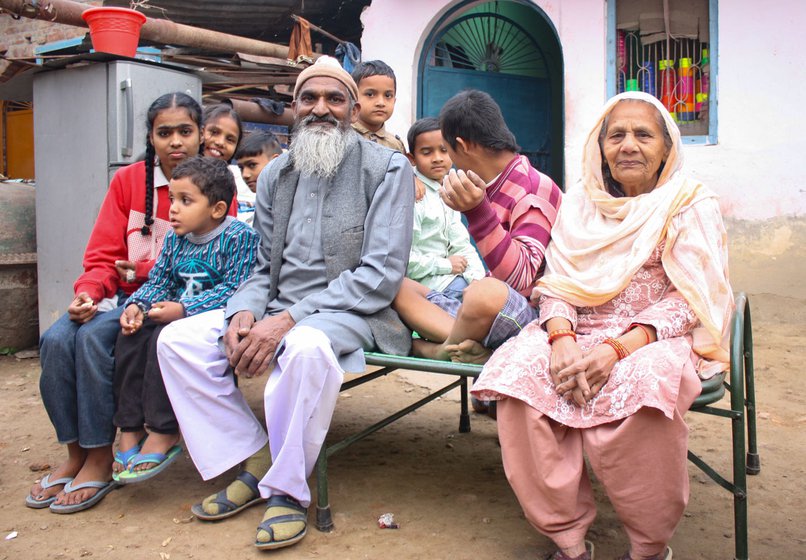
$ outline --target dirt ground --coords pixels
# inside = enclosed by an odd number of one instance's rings
[[[4,357],[0,359],[0,488],[3,498],[0,508],[0,559],[36,559],[111,558],[168,560],[233,558],[406,559],[542,559],[552,550],[551,544],[528,525],[503,475],[494,421],[474,414],[471,433],[458,434],[458,395],[448,395],[330,458],[331,501],[336,530],[322,534],[312,527],[302,544],[272,553],[258,553],[251,544],[263,509],[257,506],[228,521],[212,524],[192,520],[189,506],[229,481],[232,472],[205,484],[186,455],[162,476],[144,484],[115,491],[91,511],[61,516],[22,505],[30,484],[44,473],[31,471],[43,464],[57,464],[63,457],[38,395],[39,360]],[[749,478],[750,553],[752,558],[806,558],[806,433],[806,395],[802,390],[802,367],[806,357],[806,310],[803,301],[762,295],[753,300],[761,475]],[[672,543],[676,559],[725,559],[733,557],[732,501],[728,494],[691,465],[691,501]],[[414,374],[400,374],[349,391],[340,398],[330,436],[335,441],[426,394],[431,381]],[[729,467],[729,430],[727,421],[690,413],[691,448],[724,469]],[[599,514],[589,537],[596,543],[598,558],[615,558],[625,550],[628,542],[601,488],[597,486]],[[254,409],[260,410],[260,380],[250,380],[244,387]],[[400,529],[378,529],[378,515],[393,512]]]

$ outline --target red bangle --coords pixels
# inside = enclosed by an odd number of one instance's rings
[[[557,329],[548,333],[548,341],[550,345],[557,339],[561,337],[568,336],[572,337],[576,342],[576,334],[573,330],[567,329]]]
[[[649,331],[644,325],[637,323],[633,323],[628,327],[628,331],[634,330],[636,328],[640,328],[644,334],[646,342],[645,345],[649,345],[651,342]]]
[[[609,345],[616,353],[619,361],[625,358],[629,355],[629,352],[623,344],[617,340],[612,338],[608,338],[603,341],[603,343]]]

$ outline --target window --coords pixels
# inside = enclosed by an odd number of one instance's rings
[[[608,72],[607,87],[608,97],[624,91],[643,91],[657,97],[672,114],[681,130],[684,142],[694,144],[716,144],[717,115],[716,78],[716,0],[609,0],[608,5]]]

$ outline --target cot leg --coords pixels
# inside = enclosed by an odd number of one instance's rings
[[[746,464],[745,417],[744,411],[745,405],[743,376],[737,376],[739,381],[730,385],[731,397],[731,409],[738,413],[731,420],[732,433],[734,514],[735,548],[735,560],[746,560],[748,556],[747,494]]]
[[[733,447],[734,455],[733,459],[734,481],[734,518],[735,540],[735,560],[748,560],[748,532],[746,466],[745,460],[744,433],[745,427],[743,417],[733,419],[734,443]]]
[[[317,483],[316,528],[322,532],[329,532],[333,530],[334,526],[329,502],[327,472],[327,446],[323,443],[316,465]]]
[[[460,414],[459,433],[467,433],[471,431],[470,420],[468,408],[468,394],[467,377],[461,377],[460,391],[461,409]]]
[[[745,308],[744,331],[744,354],[743,359],[744,363],[746,391],[747,433],[748,439],[747,466],[747,474],[752,475],[756,475],[760,473],[761,468],[757,445],[756,416],[755,401],[753,347],[752,330],[749,303]]]

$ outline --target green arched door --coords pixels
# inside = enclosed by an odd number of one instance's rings
[[[533,7],[517,2],[488,2],[454,17],[450,14],[432,31],[423,51],[420,63],[420,100],[417,116],[437,116],[444,102],[461,90],[471,88],[488,92],[501,107],[505,119],[525,154],[535,166],[561,184],[563,171],[562,154],[562,64],[559,42],[546,18]]]

